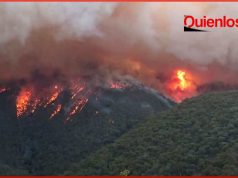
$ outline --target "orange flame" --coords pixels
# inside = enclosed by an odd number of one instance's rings
[[[54,90],[52,95],[50,97],[47,102],[44,106],[45,107],[46,107],[51,103],[55,101],[62,90],[59,86],[55,85],[53,90]]]
[[[37,90],[36,86],[28,84],[27,86],[22,87],[21,91],[17,97],[16,103],[17,113],[17,117],[24,115],[32,114],[36,112],[36,111],[39,107],[43,107],[45,108],[49,105],[55,103],[55,102],[60,94],[65,88],[60,84],[55,85],[44,88],[41,89],[43,90]],[[67,116],[66,121],[70,120],[74,115],[83,110],[89,99],[87,98],[92,94],[92,90],[88,89],[86,84],[84,81],[80,80],[76,79],[78,80],[74,80],[70,81],[69,90],[70,88],[71,96],[71,103],[66,105],[70,107],[68,113],[67,111]],[[117,81],[118,82],[111,81],[113,82],[109,82],[109,84],[110,88],[115,89],[125,88],[127,86],[126,85],[122,83]],[[51,114],[49,118],[51,119],[57,115],[62,109],[62,103],[59,103]]]
[[[59,95],[64,89],[61,85],[55,85],[52,87],[46,88],[41,91],[37,91],[35,87],[33,86],[24,86],[21,90],[17,97],[16,103],[17,113],[17,117],[28,114],[32,114],[41,106],[46,108],[48,105],[54,103],[57,99]],[[83,95],[87,95],[87,94],[83,92],[85,88],[85,83],[83,83],[79,81],[73,81],[75,82],[71,84],[70,89],[72,93],[72,94],[71,98],[73,103],[70,108],[70,112],[68,113],[68,117],[69,119],[78,112],[80,112],[84,107],[88,101],[88,98]],[[62,110],[62,103],[57,105],[57,106],[51,115],[50,118],[51,119],[58,113]]]
[[[174,75],[172,77],[167,84],[166,89],[167,87],[167,91],[171,98],[178,102],[180,102],[187,98],[189,98],[195,95],[196,95],[196,86],[194,80],[196,79],[191,74],[184,70],[178,69],[180,70],[176,70]]]
[[[70,118],[76,114],[78,112],[82,111],[83,107],[84,108],[88,101],[88,98],[84,97],[82,98],[74,103],[74,104],[69,114],[69,116],[66,120],[66,121],[70,120]]]
[[[17,98],[16,103],[17,113],[17,117],[19,117],[24,114],[27,110],[27,109],[31,96],[32,95],[30,90],[29,89],[23,88],[20,92]]]
[[[186,79],[186,72],[181,70],[178,70],[176,73],[177,77],[179,80],[178,87],[183,91],[184,89],[185,91],[187,87],[188,88],[191,84],[191,82],[190,81]]]

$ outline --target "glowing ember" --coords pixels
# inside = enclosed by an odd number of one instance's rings
[[[168,95],[177,102],[180,102],[187,98],[189,98],[195,95],[196,95],[196,86],[194,81],[194,77],[191,74],[184,70],[176,70],[174,74],[171,78],[171,79],[167,84],[166,88],[167,88]]]
[[[17,117],[19,117],[24,114],[27,110],[28,105],[30,100],[31,95],[32,95],[30,90],[25,88],[23,88],[20,92],[17,98],[16,103],[17,113]]]
[[[85,89],[85,84],[80,82],[81,81],[75,82],[73,81],[72,80],[70,89],[72,93],[71,99],[73,99],[80,93]]]
[[[37,98],[35,99],[34,99],[31,105],[31,109],[32,107],[31,112],[32,113],[34,113],[36,110],[41,104],[40,102],[42,101],[38,98]]]
[[[58,104],[56,108],[52,114],[51,113],[50,119],[51,119],[57,114],[61,111],[62,105],[60,104]]]
[[[59,86],[55,85],[53,91],[54,89],[53,94],[52,93],[48,100],[46,104],[43,106],[46,107],[51,103],[55,101],[62,90]]]
[[[78,112],[82,111],[83,107],[84,108],[88,101],[88,98],[84,97],[74,103],[71,110],[69,114],[69,117],[65,120],[67,121]]]
[[[115,82],[111,82],[110,84],[110,88],[113,89],[120,89],[125,88],[125,85],[121,84],[123,83]]]

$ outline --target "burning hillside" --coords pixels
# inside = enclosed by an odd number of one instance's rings
[[[182,32],[179,25],[174,26],[174,20],[183,22],[182,18],[187,12],[187,6],[198,9],[202,15],[208,7],[214,15],[223,12],[222,6],[207,3],[203,6],[197,6],[193,3],[187,4],[181,3],[177,5],[176,11],[167,3],[95,3],[91,4],[85,3],[78,3],[74,4],[68,3],[17,3],[1,3],[0,14],[0,29],[2,33],[0,39],[0,83],[6,83],[21,80],[30,81],[35,70],[43,73],[46,79],[57,73],[63,76],[65,81],[57,83],[58,80],[53,80],[45,86],[41,86],[42,80],[37,78],[20,86],[16,104],[18,117],[34,112],[40,107],[45,107],[55,102],[55,109],[52,113],[51,118],[66,107],[69,118],[82,109],[88,100],[88,96],[95,90],[95,86],[104,87],[108,85],[113,89],[127,87],[113,80],[115,78],[122,82],[126,78],[130,77],[158,91],[167,97],[177,102],[200,94],[200,86],[218,81],[232,85],[237,85],[237,70],[236,53],[231,44],[238,42],[232,37],[227,37],[222,48],[212,45],[220,42],[220,36],[215,33],[207,33],[199,34]],[[56,102],[60,94],[65,90],[69,92],[72,101],[68,107]],[[4,92],[8,86],[3,85],[0,89],[0,93]],[[232,4],[226,4],[231,8],[238,8]],[[171,14],[177,15],[171,18]]]
[[[54,106],[54,110],[49,118],[53,118],[57,113],[61,111],[62,107],[62,104],[57,101],[56,101],[59,97],[61,93],[65,90],[63,86],[59,84],[56,84],[45,88],[37,89],[36,86],[27,85],[22,87],[19,92],[16,101],[17,117],[20,118],[27,115],[32,114],[39,108],[42,107],[46,108],[48,106],[53,104]],[[72,116],[84,107],[87,102],[87,91],[86,93],[84,84],[79,81],[78,82],[77,84],[70,83],[72,84],[69,86],[69,90],[71,95],[71,100],[69,108],[68,116],[70,117]]]
[[[50,119],[54,119],[61,112],[63,112],[65,117],[65,122],[70,121],[78,113],[84,109],[88,102],[90,97],[93,95],[100,97],[100,88],[115,90],[122,90],[133,87],[139,87],[138,81],[130,77],[120,77],[116,79],[101,79],[101,83],[96,82],[99,79],[80,78],[68,79],[68,76],[52,77],[43,77],[43,75],[37,74],[37,77],[33,77],[29,80],[22,81],[24,82],[14,82],[18,85],[16,93],[16,115],[18,119],[32,115],[36,112],[47,107],[51,107],[51,111],[48,117]],[[208,84],[200,85],[196,84],[197,78],[190,72],[183,69],[176,69],[164,84],[164,90],[162,90],[164,95],[176,102],[180,102],[187,98],[192,97],[204,92],[212,91],[216,91],[217,87],[222,90],[226,90],[233,89],[238,87],[234,85],[226,85],[232,87],[221,87],[220,85],[215,88]],[[0,90],[0,94],[4,94],[10,90],[15,90],[15,87],[8,84],[3,84]]]
[[[21,84],[17,92],[16,99],[16,115],[18,119],[34,114],[37,110],[51,106],[53,109],[49,118],[53,119],[59,112],[64,111],[65,115],[65,121],[68,121],[83,109],[87,103],[91,95],[96,95],[99,97],[100,93],[98,89],[100,87],[93,84],[90,85],[90,82],[83,79],[72,79],[68,81],[60,82],[55,82],[58,80],[52,81],[52,78],[51,81],[48,81],[49,85],[45,85],[39,84],[39,81],[31,82],[24,82],[24,84]],[[120,81],[109,81],[104,84],[104,88],[112,89],[124,89],[129,86],[129,83],[127,84]],[[9,87],[8,89],[2,87],[0,94],[14,89]]]
[[[50,106],[52,108],[48,119],[54,119],[61,112],[63,112],[65,116],[65,122],[69,121],[78,113],[84,109],[88,102],[90,97],[93,95],[100,97],[100,88],[115,90],[122,90],[127,88],[136,87],[140,87],[136,84],[136,80],[131,78],[129,79],[124,78],[123,80],[108,79],[104,81],[97,86],[94,80],[85,78],[79,78],[69,79],[62,76],[58,77],[44,77],[39,74],[34,74],[38,77],[33,77],[31,80],[25,81],[19,84],[18,89],[16,93],[16,115],[18,119],[20,119],[32,115],[36,112],[42,109],[46,108]],[[175,101],[180,102],[184,99],[196,95],[196,87],[192,80],[192,76],[187,72],[183,70],[177,70],[171,78],[167,83],[167,90],[170,97]],[[4,86],[7,88],[2,87],[0,94],[14,89],[8,86]]]
[[[175,70],[171,78],[167,83],[166,90],[171,98],[177,102],[180,102],[187,98],[189,98],[197,95],[197,90],[196,92],[197,87],[195,79],[190,73],[184,70],[178,69],[179,70]]]
[[[0,144],[5,146],[0,147],[0,162],[13,167],[17,165],[35,175],[62,174],[71,163],[80,161],[93,153],[103,145],[113,142],[139,122],[156,115],[187,99],[209,91],[216,91],[238,89],[238,81],[237,76],[238,70],[237,30],[227,28],[207,33],[184,33],[183,28],[184,15],[193,15],[204,17],[226,15],[230,17],[237,16],[238,5],[233,3],[149,3],[145,2],[137,3],[88,3],[84,2],[76,3],[3,3],[0,6],[0,108],[0,133],[2,137]],[[172,123],[168,114],[168,119],[164,119],[166,128],[163,137],[167,138],[171,133],[167,133],[168,126],[178,124]],[[175,114],[177,120],[181,119],[179,112]],[[153,134],[159,128],[152,127]],[[124,164],[123,170],[118,170],[118,174],[126,168]],[[158,139],[152,141],[157,144]],[[148,144],[148,149],[153,150]]]

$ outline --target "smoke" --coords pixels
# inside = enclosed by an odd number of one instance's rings
[[[0,79],[3,80],[27,78],[31,78],[33,72],[38,71],[46,76],[58,73],[70,77],[81,76],[89,78],[100,83],[103,79],[118,78],[122,76],[131,76],[157,89],[164,90],[164,85],[169,79],[174,70],[180,68],[190,71],[193,75],[196,85],[214,81],[237,82],[236,76],[238,68],[238,50],[236,50],[238,34],[236,29],[219,30],[207,33],[183,33],[183,15],[205,16],[214,17],[226,15],[230,17],[237,17],[238,3],[232,3],[0,3]]]

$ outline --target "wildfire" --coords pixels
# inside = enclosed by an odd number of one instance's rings
[[[59,84],[51,86],[47,87],[46,87],[41,90],[39,90],[33,85],[29,85],[22,87],[22,88],[19,93],[16,100],[17,116],[18,118],[22,116],[22,115],[26,116],[29,114],[33,114],[39,107],[43,107],[45,108],[49,105],[53,103],[55,104],[58,97],[63,90],[68,89]],[[91,93],[89,89],[85,90],[85,83],[82,82],[78,80],[74,80],[74,81],[70,83],[71,100],[69,103],[61,103],[63,102],[59,101],[56,102],[60,104],[57,104],[55,109],[50,116],[50,120],[62,110],[63,105],[65,105],[70,108],[69,112],[64,113],[67,115],[67,120],[68,120],[78,112],[80,112],[84,107],[88,101],[88,97]]]
[[[56,85],[55,84],[53,91],[53,92],[49,98],[47,102],[44,106],[45,107],[46,107],[51,103],[55,101],[62,90],[61,87],[60,87]]]
[[[62,107],[62,105],[60,104],[58,104],[54,112],[51,114],[50,119],[51,119],[57,114],[61,111]]]
[[[85,87],[85,83],[81,83],[80,80],[75,81],[77,82],[73,81],[71,81],[71,85],[70,89],[72,93],[71,99],[73,99],[79,94],[83,91],[84,91]]]
[[[17,98],[16,103],[17,113],[17,117],[19,117],[27,111],[29,102],[31,97],[31,95],[32,95],[30,90],[26,88],[23,88],[20,92]]]
[[[187,87],[188,88],[191,84],[191,82],[190,81],[186,79],[186,72],[181,70],[178,70],[176,73],[177,77],[179,80],[178,87],[183,91],[184,89],[185,91]]]
[[[67,121],[78,112],[79,112],[84,108],[88,101],[88,98],[84,97],[80,99],[74,103],[71,110],[69,114],[69,117],[65,120]]]
[[[169,81],[166,86],[169,96],[177,102],[180,102],[187,98],[189,98],[195,95],[196,95],[196,86],[194,81],[194,77],[188,72],[184,70],[179,69],[174,72],[174,74]]]
[[[51,106],[56,105],[50,116],[49,119],[51,119],[57,115],[61,111],[63,107],[70,109],[64,111],[64,115],[66,116],[65,121],[69,120],[75,115],[79,112],[81,112],[88,102],[89,98],[95,91],[91,88],[86,85],[85,81],[76,79],[69,82],[69,84],[64,88],[62,84],[58,83],[51,86],[47,86],[39,90],[37,86],[34,86],[34,84],[30,84],[23,86],[18,95],[16,100],[17,116],[18,118],[23,116],[27,116],[34,113],[41,108],[47,108],[50,104]],[[112,89],[120,89],[126,87],[126,85],[120,82],[111,81],[113,82],[108,82],[108,87]],[[58,99],[59,95],[65,90],[69,90],[71,94],[70,97],[70,101],[66,101]]]

